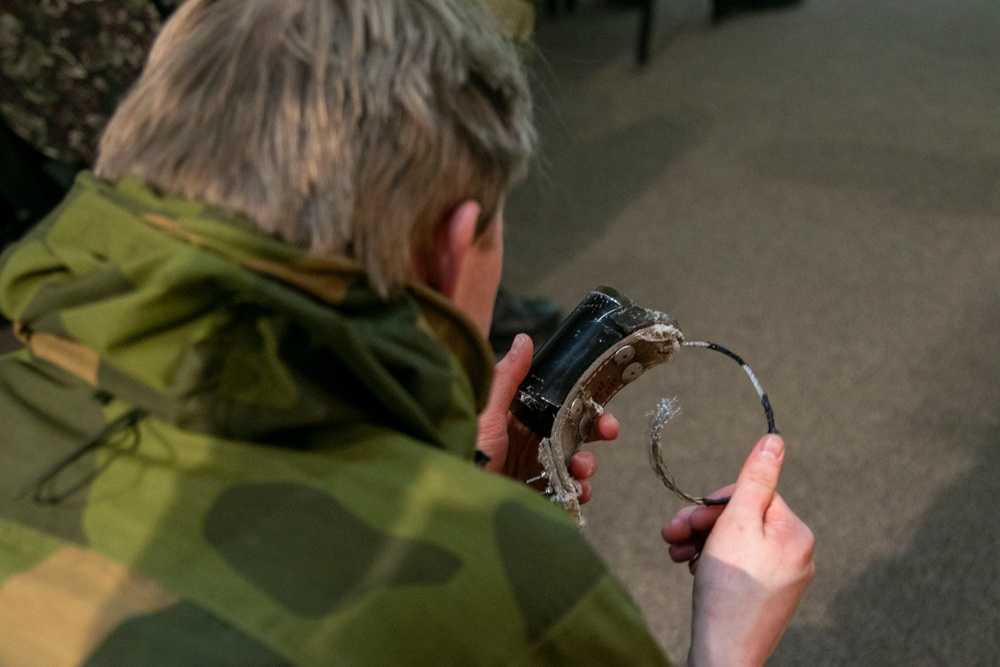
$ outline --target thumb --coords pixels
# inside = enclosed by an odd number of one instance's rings
[[[748,458],[736,482],[731,499],[726,510],[730,514],[734,513],[744,520],[751,520],[758,524],[762,523],[764,514],[774,497],[784,456],[784,441],[779,435],[768,434],[757,443]]]
[[[510,350],[496,365],[493,383],[485,411],[496,411],[506,415],[517,391],[518,387],[530,371],[533,349],[532,339],[527,334],[521,333],[515,337]]]

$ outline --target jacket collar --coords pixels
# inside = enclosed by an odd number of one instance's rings
[[[112,185],[83,173],[62,205],[20,244],[0,257],[0,304],[35,354],[62,367],[95,386],[188,430],[244,439],[281,442],[290,431],[321,430],[350,423],[377,423],[444,447],[442,427],[445,420],[473,421],[487,399],[492,373],[492,354],[472,323],[444,297],[417,283],[381,298],[368,285],[358,264],[346,258],[311,255],[252,230],[244,218],[188,200],[158,194],[131,177]],[[471,455],[471,443],[462,443],[462,455]]]

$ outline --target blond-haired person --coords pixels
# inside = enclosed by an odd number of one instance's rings
[[[0,359],[0,402],[5,468],[0,484],[0,665],[656,664],[665,661],[634,604],[560,510],[522,483],[531,442],[507,439],[507,404],[530,362],[531,342],[521,337],[495,371],[484,341],[501,267],[503,193],[524,170],[534,144],[528,88],[516,52],[475,3],[457,0],[188,0],[165,27],[139,80],[106,129],[94,175],[82,174],[63,204],[0,260],[0,307],[14,322],[26,349]],[[773,492],[783,451],[773,438],[755,449],[724,513],[683,511],[664,531],[676,561],[698,558],[692,663],[759,664],[773,649],[811,576],[811,535]],[[584,485],[594,462],[584,455],[572,463]],[[599,437],[613,439],[617,425],[609,417],[598,424]]]

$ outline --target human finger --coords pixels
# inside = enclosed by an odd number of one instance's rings
[[[701,549],[700,545],[692,543],[684,543],[686,544],[671,545],[668,549],[668,553],[670,557],[674,562],[679,563],[685,562],[697,557]]]
[[[591,452],[579,451],[574,454],[570,460],[569,469],[571,474],[576,480],[581,482],[590,478],[596,473],[597,467],[596,458]]]
[[[515,397],[518,387],[527,375],[530,369],[533,347],[532,339],[527,334],[521,333],[516,336],[508,353],[496,364],[493,382],[488,400],[484,412],[495,412],[506,415],[511,403]]]
[[[577,452],[571,457],[569,468],[571,474],[580,485],[580,492],[578,499],[581,504],[589,502],[592,496],[592,488],[588,479],[595,474],[597,467],[596,460],[592,454],[588,452]]]
[[[739,475],[730,500],[726,508],[729,515],[736,519],[751,520],[758,524],[762,523],[764,514],[774,497],[784,456],[784,443],[780,435],[768,434],[757,443],[750,454]]]
[[[696,532],[709,532],[714,526],[719,517],[725,509],[725,506],[697,506],[691,515],[690,520],[691,529]]]
[[[697,505],[692,508],[689,521],[693,530],[705,532],[710,531],[726,506],[724,505]],[[735,485],[729,485],[711,494],[707,497],[711,499],[723,498],[731,496]]]
[[[690,521],[690,517],[696,506],[687,506],[676,514],[674,518],[661,530],[661,535],[666,542],[673,544],[681,544],[689,540],[693,532]]]
[[[509,408],[518,387],[530,368],[532,349],[531,338],[525,334],[517,334],[509,352],[496,364],[491,390],[485,406],[478,419],[477,449],[490,458],[485,467],[488,471],[497,472],[520,478],[516,473],[521,460],[511,461],[511,444],[516,458],[523,452],[524,444],[529,441],[522,433],[529,430],[512,417]]]
[[[611,441],[617,439],[620,431],[620,426],[618,421],[611,413],[603,413],[597,417],[585,442],[604,441]]]

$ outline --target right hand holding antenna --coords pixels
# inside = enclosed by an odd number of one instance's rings
[[[719,495],[733,494],[727,506],[694,506],[683,508],[663,530],[663,537],[670,545],[670,557],[677,562],[687,562],[695,577],[694,586],[691,648],[688,665],[762,665],[778,644],[814,574],[813,552],[814,540],[812,532],[789,508],[775,491],[784,455],[784,442],[778,435],[767,435],[757,443],[744,466],[735,485],[720,491]]]

